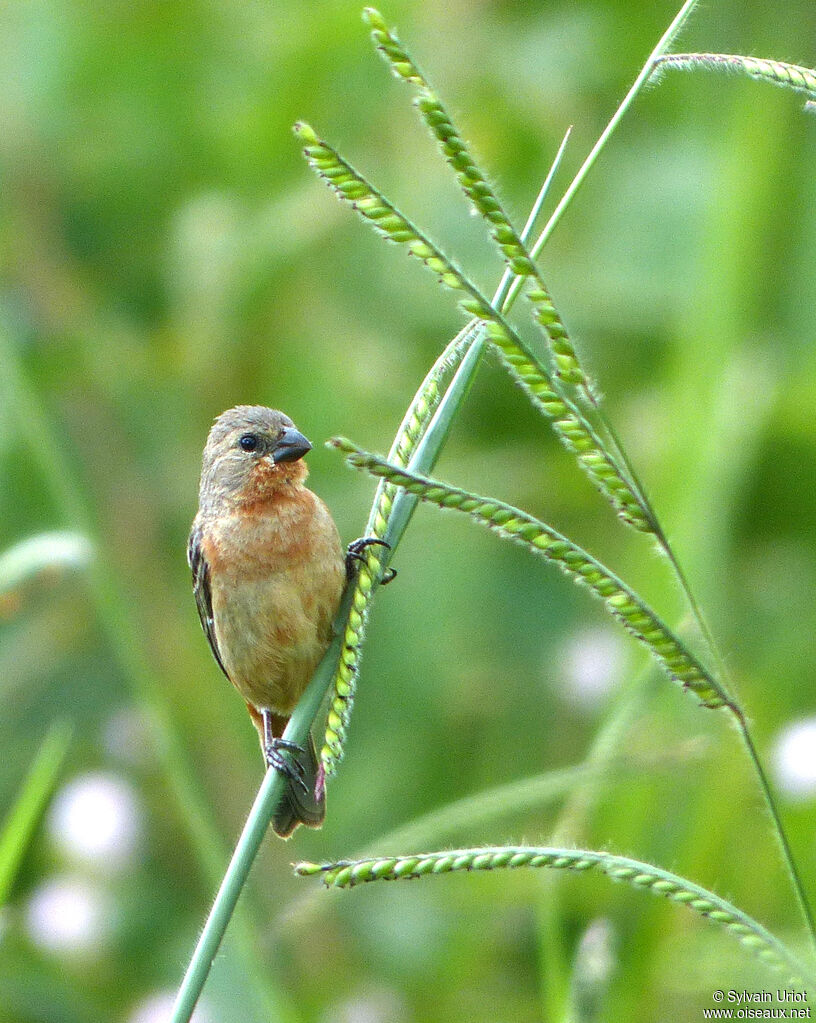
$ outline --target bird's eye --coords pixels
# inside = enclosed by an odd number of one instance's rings
[[[241,436],[239,442],[241,448],[245,451],[250,452],[256,450],[259,443],[259,438],[254,434],[248,433]]]

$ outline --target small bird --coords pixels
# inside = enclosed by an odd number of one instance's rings
[[[264,407],[242,405],[223,412],[215,421],[204,448],[198,511],[189,538],[188,559],[193,575],[193,587],[201,622],[217,663],[245,700],[268,765],[285,774],[288,784],[273,820],[273,828],[280,837],[288,837],[300,823],[319,828],[325,816],[325,776],[310,735],[306,750],[280,739],[293,710],[330,643],[333,626],[351,564],[372,540],[355,541],[345,556],[335,524],[323,501],[303,484],[309,472],[302,458],[313,447],[284,413]]]

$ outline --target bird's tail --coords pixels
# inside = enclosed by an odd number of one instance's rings
[[[296,754],[303,768],[303,782],[306,787],[306,791],[294,780],[289,778],[280,802],[273,818],[272,825],[275,832],[279,837],[288,838],[299,824],[318,829],[323,823],[325,816],[325,776],[322,764],[318,759],[313,739],[310,734],[305,751],[305,755]]]

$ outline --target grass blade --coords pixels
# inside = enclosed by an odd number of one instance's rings
[[[93,549],[89,540],[81,533],[65,531],[36,534],[17,543],[0,554],[0,598],[8,597],[33,577],[64,570],[84,568],[89,564],[93,555]]]
[[[526,246],[537,222],[553,181],[562,161],[572,130],[572,125],[566,131],[561,142],[537,197],[520,237],[522,242]],[[500,284],[493,298],[492,305],[503,312],[508,311],[507,296],[516,277],[508,267],[504,273]]]
[[[17,799],[7,815],[0,832],[0,908],[6,902],[33,834],[45,811],[58,780],[70,744],[73,728],[68,722],[63,721],[53,724],[46,735],[21,787]]]
[[[685,0],[679,11],[650,54],[637,76],[633,84],[601,134],[565,192],[530,251],[533,259],[537,258],[555,228],[577,194],[588,174],[625,115],[650,78],[656,62],[663,56],[695,8],[698,0]],[[521,285],[522,281],[516,281],[507,299],[511,304]]]

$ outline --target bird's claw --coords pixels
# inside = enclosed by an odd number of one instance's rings
[[[367,548],[374,545],[379,545],[391,550],[391,545],[386,541],[376,537],[361,537],[348,544],[346,559],[361,561],[363,551]]]
[[[308,788],[304,781],[305,768],[297,757],[297,753],[306,754],[304,748],[295,743],[275,737],[271,742],[266,745],[264,750],[265,758],[268,767],[276,770],[289,780],[296,784],[307,794]],[[287,752],[294,754],[290,759],[283,755]]]
[[[355,562],[364,562],[363,553],[367,547],[379,545],[391,550],[391,545],[387,541],[374,537],[361,537],[351,542],[348,546],[346,556],[346,568],[347,578],[352,579],[355,567]],[[395,569],[387,568],[379,584],[386,585],[394,579],[397,573]]]

